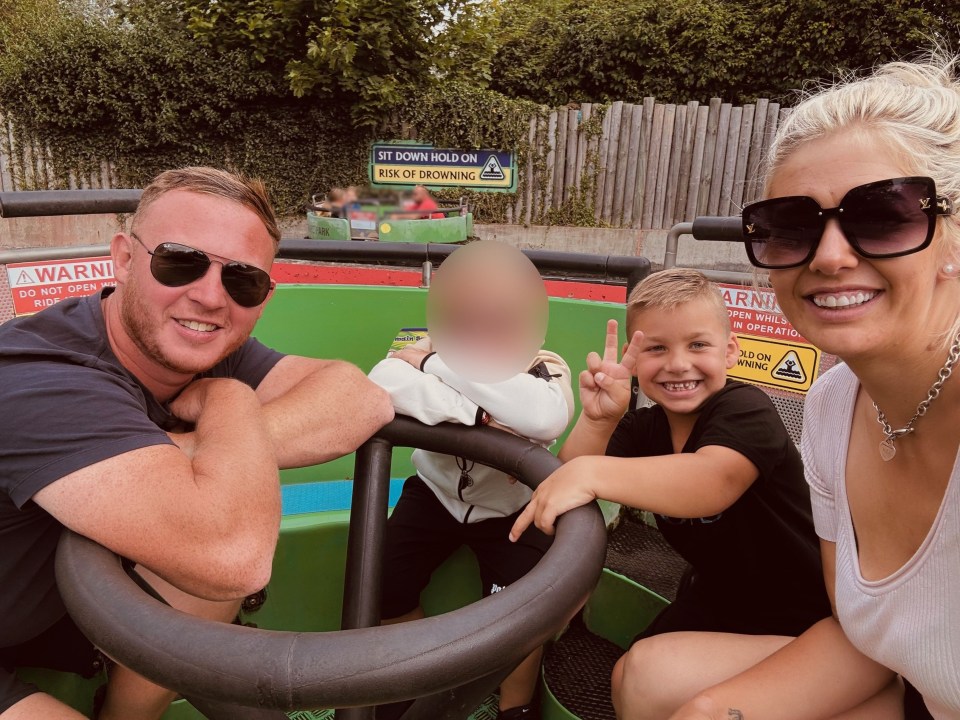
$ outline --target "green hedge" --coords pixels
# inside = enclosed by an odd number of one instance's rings
[[[934,0],[742,0],[596,0],[587,4],[574,0],[506,0],[498,5],[497,20],[501,42],[491,65],[491,87],[506,94],[553,105],[575,102],[639,101],[645,96],[656,96],[661,102],[676,103],[720,97],[737,105],[763,97],[789,101],[805,83],[831,79],[839,71],[855,71],[909,55],[934,42],[955,45],[960,17],[960,3]]]
[[[516,148],[523,164],[532,156],[526,140],[527,121],[538,107],[462,82],[435,82],[428,90],[408,94],[385,109],[378,128],[358,125],[351,99],[329,93],[295,97],[281,68],[236,48],[219,48],[194,36],[175,2],[148,3],[133,17],[79,12],[61,4],[58,13],[50,13],[50,0],[35,0],[38,18],[21,17],[15,33],[0,13],[0,107],[13,127],[14,146],[3,148],[14,159],[11,169],[20,188],[66,188],[70,172],[80,177],[98,173],[101,161],[112,161],[121,186],[142,186],[163,169],[190,164],[208,164],[243,171],[265,179],[281,214],[299,214],[310,194],[337,185],[366,184],[370,141],[399,136],[406,127],[417,126],[420,138],[440,146]],[[503,220],[507,197],[474,194],[480,220]],[[51,173],[40,172],[28,148],[32,145],[48,145],[53,160]]]

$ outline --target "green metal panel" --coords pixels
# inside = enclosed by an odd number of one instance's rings
[[[350,286],[288,285],[278,287],[253,333],[262,341],[283,352],[314,357],[347,359],[367,372],[384,357],[396,333],[403,327],[425,327],[425,311],[426,289],[412,288]],[[549,327],[544,347],[561,355],[571,367],[574,389],[589,350],[602,351],[606,320],[612,318],[619,320],[622,334],[624,307],[620,304],[585,301],[565,298],[551,298]],[[310,482],[318,480],[352,478],[354,458],[352,454],[318,466],[283,471],[280,479],[285,483]],[[412,473],[408,449],[397,449],[394,454],[392,477],[404,477]],[[579,413],[579,400],[575,389],[574,395]]]
[[[578,716],[566,709],[554,695],[547,684],[541,670],[540,688],[541,690],[541,716],[542,720],[580,720]],[[164,720],[168,720],[165,716]]]
[[[668,603],[664,598],[627,578],[605,568],[597,586],[584,608],[583,615],[586,626],[593,633],[616,644],[626,651],[631,642]],[[541,717],[545,720],[579,720],[578,716],[566,709],[550,690],[541,670],[540,688],[542,700]]]
[[[98,687],[106,681],[106,673],[101,673],[90,679],[84,679],[78,675],[31,668],[18,668],[16,672],[19,678],[24,681],[35,685],[45,692],[61,700],[88,717],[92,714],[94,695]]]
[[[442,243],[447,244],[465,241],[468,236],[467,227],[467,219],[463,216],[427,219],[383,219],[378,226],[378,239],[382,242],[423,243]]]
[[[595,590],[584,609],[584,620],[587,627],[591,632],[615,643],[626,651],[635,636],[644,630],[659,612],[670,603],[663,597],[623,576],[605,569]]]
[[[312,211],[307,211],[308,236],[310,239],[321,240],[351,240],[351,235],[350,223],[346,218],[337,218],[321,216]]]

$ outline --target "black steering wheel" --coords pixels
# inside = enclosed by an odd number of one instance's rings
[[[186,615],[149,596],[125,573],[118,556],[87,538],[65,531],[58,549],[56,568],[58,585],[69,612],[81,630],[108,655],[151,680],[183,694],[212,720],[284,717],[281,711],[316,708],[355,708],[337,711],[338,720],[374,717],[370,706],[417,698],[403,718],[465,719],[518,663],[553,636],[582,606],[601,574],[606,543],[605,525],[595,503],[571,511],[558,520],[554,543],[532,571],[500,592],[445,615],[379,628],[380,576],[392,447],[398,445],[457,455],[503,470],[533,489],[561,464],[549,451],[504,431],[447,424],[430,426],[399,416],[358,450],[349,534],[342,631],[332,632],[273,631],[214,622]]]

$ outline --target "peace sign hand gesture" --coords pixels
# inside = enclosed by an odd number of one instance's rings
[[[587,369],[580,374],[579,383],[581,403],[584,415],[591,420],[598,421],[619,420],[628,409],[631,397],[631,379],[634,374],[643,336],[642,332],[636,330],[628,344],[624,346],[622,358],[618,361],[618,322],[612,319],[607,321],[607,329],[603,357],[592,351],[587,357]]]

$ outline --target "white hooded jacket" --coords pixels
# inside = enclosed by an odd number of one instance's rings
[[[549,446],[563,433],[573,416],[574,404],[570,369],[561,357],[551,352],[541,350],[530,365],[531,370],[542,364],[538,373],[525,372],[499,383],[475,383],[459,377],[435,354],[429,356],[420,371],[402,359],[388,358],[377,364],[369,374],[370,379],[389,392],[397,413],[410,416],[428,425],[449,422],[471,425],[482,424],[485,416],[494,424],[545,447]],[[452,515],[461,522],[477,522],[489,518],[509,516],[523,507],[530,499],[531,490],[519,482],[511,484],[508,476],[503,472],[456,457],[417,449],[411,457],[418,474]],[[420,349],[429,349],[429,339],[425,338],[416,344]]]

